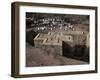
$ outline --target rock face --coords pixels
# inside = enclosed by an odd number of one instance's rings
[[[86,45],[86,38],[88,37],[84,36],[85,35],[81,32],[75,31],[71,32],[62,32],[64,33],[60,32],[48,32],[48,34],[46,34],[40,33],[42,34],[39,33],[34,39],[34,43],[36,48],[40,48],[44,50],[48,53],[56,54],[63,55],[63,54],[64,51],[62,50],[66,49],[68,52],[69,49],[65,47],[69,47],[69,46],[72,48],[69,48],[73,50],[71,51],[75,50],[73,48],[77,45]],[[73,53],[69,53],[69,52],[66,54],[70,55],[68,54],[73,55]]]
[[[64,55],[61,53],[63,52],[62,49],[63,51],[62,47],[63,49],[62,45],[63,47],[62,42],[64,41],[70,43],[70,45],[71,45],[73,41],[72,36],[68,35],[63,35],[63,33],[60,33],[50,32],[47,34],[38,34],[34,39],[35,47],[44,49],[46,51],[49,53],[55,54]]]

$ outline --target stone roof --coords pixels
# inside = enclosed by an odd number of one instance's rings
[[[42,40],[44,41],[40,44],[47,45],[61,45],[62,47],[62,41],[69,42],[73,42],[73,37],[70,35],[65,35],[61,32],[56,33],[58,32],[48,32],[48,34],[43,34],[41,33],[40,35],[40,33],[36,36],[34,40]]]

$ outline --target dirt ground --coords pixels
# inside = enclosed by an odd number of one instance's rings
[[[85,64],[89,64],[86,62],[82,61],[69,58],[59,55],[55,55],[48,53],[50,54],[47,53],[43,50],[39,48],[36,48],[28,44],[26,46],[26,67],[30,67],[43,66],[52,66],[67,65],[78,65],[82,64],[80,65]]]

